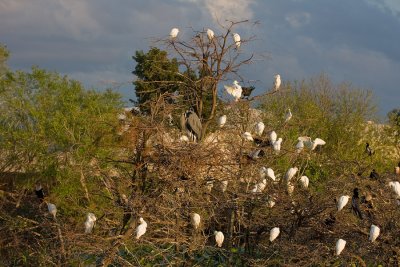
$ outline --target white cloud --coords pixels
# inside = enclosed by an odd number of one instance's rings
[[[388,11],[394,15],[398,15],[400,12],[400,1],[396,0],[365,0],[368,4],[379,7],[382,11]]]
[[[203,0],[201,1],[197,1],[199,5],[204,5],[207,9],[214,21],[217,22],[217,21],[224,22],[225,20],[238,21],[248,19],[252,19],[254,15],[253,11],[250,6],[256,1],[252,0],[234,0],[236,1],[228,0]]]

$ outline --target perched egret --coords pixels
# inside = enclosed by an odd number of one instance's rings
[[[201,220],[200,215],[196,213],[192,213],[191,216],[191,222],[194,228],[195,229],[196,229],[200,226],[200,222]]]
[[[201,140],[202,136],[202,125],[200,120],[196,113],[194,112],[193,108],[191,108],[181,115],[180,122],[181,126],[181,130],[188,134],[188,135],[192,141],[197,141]]]
[[[250,191],[253,193],[260,193],[264,190],[266,186],[267,181],[264,177],[263,181],[258,183],[254,185],[253,189]]]
[[[282,138],[280,138],[274,142],[273,143],[273,147],[274,151],[280,151],[281,148]]]
[[[275,80],[273,86],[274,84],[274,91],[278,91],[281,85],[281,78],[279,74],[278,74],[274,76]]]
[[[272,168],[267,168],[267,176],[273,180],[274,181],[276,181],[276,177]]]
[[[265,128],[265,126],[263,122],[258,122],[255,126],[255,133],[259,136],[261,136]]]
[[[289,108],[287,113],[285,115],[285,123],[286,123],[292,118],[292,114],[290,108]]]
[[[292,178],[293,178],[296,173],[297,173],[298,169],[297,167],[293,167],[291,168],[286,172],[285,177],[286,182],[289,183]]]
[[[374,242],[376,240],[380,233],[380,228],[377,226],[372,224],[370,230],[369,241]]]
[[[304,188],[308,188],[309,182],[309,178],[306,176],[302,176],[300,179],[300,181]]]
[[[280,231],[279,227],[275,227],[271,229],[270,232],[270,241],[272,242],[279,236],[280,232]]]
[[[221,128],[225,125],[227,120],[227,116],[226,115],[222,115],[222,116],[218,118],[218,126]]]
[[[242,138],[243,138],[248,141],[254,141],[253,137],[252,137],[251,133],[247,132],[245,132],[242,134]]]
[[[224,236],[222,232],[220,231],[214,231],[215,239],[216,242],[218,247],[222,247],[223,242],[224,240]]]
[[[338,239],[336,243],[336,254],[337,256],[341,254],[341,253],[345,247],[346,243],[346,241],[342,239]]]
[[[242,88],[239,84],[238,81],[235,80],[232,86],[226,85],[224,85],[224,87],[228,94],[234,98],[236,102],[241,98],[242,92]]]
[[[272,145],[277,139],[277,135],[275,131],[271,131],[269,135],[269,138]]]
[[[207,29],[207,36],[210,42],[214,37],[214,33],[211,29]]]
[[[361,219],[363,219],[363,217],[359,206],[360,202],[359,194],[359,190],[358,188],[354,188],[353,192],[352,201],[352,210],[356,216],[357,216]]]
[[[237,49],[240,47],[241,43],[241,38],[239,34],[238,33],[234,33],[233,36],[234,41]]]
[[[56,204],[48,203],[47,204],[48,210],[51,215],[55,218],[56,218],[57,209],[55,205]]]
[[[140,224],[137,226],[136,231],[136,239],[138,240],[141,236],[145,234],[147,229],[147,224],[141,216],[139,219]]]
[[[92,232],[96,219],[97,220],[96,216],[92,213],[88,213],[87,216],[85,223],[84,222],[85,228],[85,233],[87,234]]]
[[[41,184],[37,184],[35,187],[35,193],[38,198],[41,202],[44,200],[44,192],[42,187]]]
[[[300,140],[299,140],[297,144],[296,145],[296,152],[299,153],[304,149],[304,142]]]
[[[180,136],[179,140],[182,142],[189,142],[189,138],[185,135],[181,135],[183,136]]]
[[[392,181],[388,183],[390,184],[389,185],[392,190],[396,196],[396,198],[400,198],[400,183],[397,181]]]
[[[303,142],[310,150],[314,150],[318,145],[325,145],[326,143],[325,141],[319,138],[315,138],[313,142],[310,137],[306,136],[303,136],[298,138],[299,141],[303,141]]]
[[[173,28],[170,33],[170,35],[171,39],[172,39],[176,38],[179,32],[179,29],[177,28]]]
[[[319,145],[325,145],[326,143],[325,141],[319,138],[317,138],[312,142],[311,149],[312,150],[313,150]]]
[[[348,195],[344,195],[340,197],[338,202],[337,203],[337,207],[338,211],[342,210],[344,206],[348,203],[350,197]]]

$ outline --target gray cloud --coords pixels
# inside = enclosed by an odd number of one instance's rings
[[[131,57],[136,50],[148,50],[149,46],[158,45],[154,41],[158,38],[166,38],[172,26],[180,28],[180,38],[189,38],[192,34],[192,29],[199,30],[210,27],[217,33],[220,29],[217,21],[248,19],[258,20],[260,24],[256,27],[239,27],[235,30],[245,39],[253,35],[257,36],[256,41],[247,43],[241,47],[241,52],[247,55],[255,53],[254,65],[245,66],[241,70],[247,82],[256,85],[258,94],[272,85],[273,74],[280,73],[284,80],[304,79],[324,71],[337,82],[349,81],[357,86],[373,89],[379,100],[382,115],[399,103],[393,96],[397,94],[398,74],[400,70],[400,52],[398,48],[400,36],[399,3],[395,0],[370,0],[304,1],[300,0],[270,1],[186,0],[148,1],[128,0],[113,1],[99,0],[94,1],[68,0],[22,0],[16,1],[0,0],[0,42],[7,44],[12,53],[9,64],[14,68],[27,69],[33,65],[57,71],[83,81],[85,85],[100,87],[115,86],[128,97],[134,97],[131,72],[135,66]]]

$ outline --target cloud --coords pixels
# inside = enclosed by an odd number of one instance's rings
[[[400,14],[400,2],[397,0],[366,0],[367,3],[371,5],[375,6],[379,8],[383,11],[385,12],[389,12],[396,16]]]
[[[209,13],[215,22],[228,20],[233,21],[238,21],[248,19],[252,19],[254,15],[253,11],[250,6],[256,1],[252,0],[237,0],[233,1],[229,0],[205,0],[197,2],[201,5],[205,5]]]

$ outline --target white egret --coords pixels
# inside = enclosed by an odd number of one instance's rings
[[[261,167],[259,171],[260,178],[263,179],[267,176],[267,168],[265,167]]]
[[[304,149],[304,142],[300,140],[299,140],[297,144],[296,145],[296,152],[299,153]]]
[[[55,205],[56,204],[48,203],[47,204],[48,210],[51,215],[55,218],[56,218],[57,209]]]
[[[285,115],[285,123],[286,123],[292,118],[292,114],[290,108],[289,108],[287,113]]]
[[[309,178],[306,176],[302,176],[300,179],[300,181],[304,188],[308,188],[309,182]]]
[[[176,38],[179,32],[179,29],[177,28],[172,28],[171,33],[170,31],[170,36],[172,39]]]
[[[273,77],[275,78],[274,85],[274,91],[278,91],[281,85],[281,78],[279,74],[278,74]]]
[[[350,196],[346,195],[344,195],[340,197],[337,203],[337,207],[338,211],[342,210],[344,206],[348,203]]]
[[[191,216],[191,222],[195,230],[196,229],[200,226],[200,223],[201,219],[199,214],[197,213],[192,213]]]
[[[275,227],[271,229],[270,232],[270,238],[269,238],[272,243],[279,235],[280,233],[280,231],[279,227]]]
[[[253,137],[252,137],[251,133],[247,132],[245,132],[242,134],[242,138],[243,138],[248,141],[254,141]]]
[[[297,167],[293,167],[291,168],[286,172],[285,177],[286,182],[289,183],[292,178],[294,177],[298,170],[298,168]]]
[[[374,242],[376,240],[380,233],[380,228],[377,226],[372,224],[370,229],[369,240],[369,241]]]
[[[238,81],[235,80],[233,83],[233,86],[225,85],[224,86],[224,87],[228,94],[234,98],[236,102],[241,98],[242,92],[242,88],[239,84]]]
[[[214,33],[211,29],[207,29],[207,36],[210,42],[214,37]]]
[[[396,196],[396,198],[400,198],[400,183],[397,181],[393,181],[389,182],[389,185],[390,187],[393,191]]]
[[[240,47],[241,43],[241,38],[239,34],[238,33],[234,33],[233,36],[234,41],[237,49]]]
[[[277,139],[277,135],[275,131],[271,131],[269,135],[269,138],[272,145]]]
[[[138,240],[141,236],[145,234],[147,229],[147,224],[141,216],[139,219],[140,224],[137,226],[136,231],[136,239]]]
[[[263,182],[260,182],[254,185],[253,189],[250,191],[253,193],[260,193],[264,190],[266,186],[267,180],[265,178],[261,181]]]
[[[265,126],[263,122],[258,122],[255,126],[255,133],[259,136],[261,136],[265,128]]]
[[[88,213],[87,216],[85,223],[84,222],[85,228],[85,233],[87,234],[92,232],[94,225],[97,219],[95,215],[92,213]]]
[[[336,255],[340,255],[344,248],[345,248],[346,242],[346,241],[342,239],[338,239],[336,243]]]
[[[280,138],[273,143],[273,147],[274,151],[280,151],[281,148],[282,138]]]
[[[260,170],[260,176],[262,179],[266,177],[266,176],[270,178],[274,181],[276,181],[276,177],[274,173],[273,169],[264,167],[261,167]]]
[[[222,115],[222,116],[218,118],[218,126],[221,128],[225,125],[227,120],[227,116],[226,115]]]
[[[223,242],[224,240],[224,236],[222,232],[220,231],[214,231],[215,239],[216,242],[218,247],[222,247]]]

